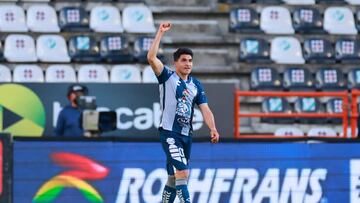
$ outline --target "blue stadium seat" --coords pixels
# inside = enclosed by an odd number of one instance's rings
[[[291,108],[289,103],[285,98],[279,97],[269,97],[271,98],[266,98],[262,103],[262,112],[267,113],[291,113]],[[291,118],[275,118],[268,117],[270,118],[261,118],[261,122],[268,123],[294,123],[295,121],[295,119]]]
[[[330,114],[338,113],[342,113],[343,111],[343,107],[342,109],[343,103],[341,98],[330,98],[326,103],[326,113],[332,113]],[[342,123],[342,119],[340,118],[329,118],[326,120],[330,123],[336,124],[340,124]]]
[[[133,62],[134,58],[134,57],[130,50],[128,41],[127,40],[124,36],[107,36],[102,38],[101,43],[101,50],[100,52],[103,59],[109,62],[128,63],[129,63]]]
[[[354,89],[352,88],[360,89],[360,67],[356,67],[358,68],[354,68],[349,71],[347,75],[348,76],[347,80],[348,78],[348,89]]]
[[[134,54],[137,62],[144,64],[148,64],[147,58],[147,54],[153,41],[153,38],[149,37],[146,37],[142,36],[144,37],[139,37],[135,40],[134,45]],[[163,50],[162,49],[162,45],[160,42],[160,49],[157,56],[164,64],[165,62],[165,57],[163,53],[162,55]]]
[[[272,90],[270,91],[278,90],[282,90],[282,85],[279,74],[275,68],[267,67],[260,67],[253,69],[251,72],[251,83],[250,85],[252,90]]]
[[[68,47],[69,51],[69,55],[73,61],[78,62],[96,62],[101,61],[101,55],[100,57],[99,47],[94,37],[86,35],[81,35],[79,36],[75,36],[70,38]]]
[[[260,32],[260,21],[258,13],[253,9],[251,8],[235,8],[230,11],[230,16],[229,31],[232,32]]]
[[[309,8],[300,8],[296,9],[293,13],[293,26],[296,32],[303,33],[314,33],[323,32],[323,23],[321,15],[318,9],[311,7],[307,7]]]
[[[80,7],[65,7],[60,10],[59,18],[59,22],[60,28],[64,31],[88,31],[89,29],[89,18],[88,14],[84,8]]]
[[[322,68],[316,71],[316,87],[318,90],[327,91],[334,91],[345,90],[346,86],[344,76],[343,74],[339,69],[335,68]]]
[[[322,105],[318,99],[317,98],[309,97],[298,97],[300,98],[296,99],[294,106],[294,111],[297,113],[315,113],[324,112],[324,109]],[[316,118],[308,118],[301,117],[297,118],[297,122],[309,124],[318,123],[316,124],[326,123],[326,119]]]
[[[315,90],[313,78],[309,70],[305,68],[295,67],[290,67],[292,68],[287,68],[284,72],[283,80],[283,84],[285,89],[291,91],[310,91]]]
[[[313,39],[308,39],[304,41],[304,48],[303,46],[304,57],[307,63],[334,63],[335,61],[335,52],[331,42],[325,39],[317,38],[311,38]]]
[[[250,38],[246,38],[246,39],[241,40],[240,45],[239,57],[240,61],[251,62],[270,62],[270,47],[268,42],[263,39]]]
[[[336,43],[335,49],[336,51],[336,58],[337,60],[342,62],[343,63],[356,63],[360,62],[360,44],[358,40],[348,39],[339,39]]]

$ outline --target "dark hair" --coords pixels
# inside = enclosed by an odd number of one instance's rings
[[[173,54],[174,61],[177,61],[180,57],[180,56],[184,54],[188,55],[192,55],[190,56],[193,57],[193,53],[191,49],[189,48],[178,48]]]

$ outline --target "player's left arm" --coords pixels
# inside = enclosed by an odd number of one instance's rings
[[[214,116],[208,104],[207,103],[203,103],[199,105],[200,111],[201,111],[206,124],[209,128],[210,130],[211,142],[213,143],[217,143],[219,140],[219,134],[216,128]]]

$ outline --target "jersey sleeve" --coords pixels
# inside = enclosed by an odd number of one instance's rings
[[[172,69],[171,71],[167,66],[164,66],[163,70],[159,76],[157,76],[157,77],[159,84],[162,84],[166,82],[170,77],[173,73]]]
[[[196,83],[195,83],[197,87],[198,91],[198,92],[195,99],[195,103],[198,105],[205,103],[208,103],[208,100],[206,96],[205,91],[203,87],[200,82],[196,81]]]

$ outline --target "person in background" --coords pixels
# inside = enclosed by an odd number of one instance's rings
[[[84,132],[82,127],[80,121],[81,114],[82,112],[77,103],[77,98],[84,95],[87,95],[88,91],[87,87],[82,85],[77,84],[73,84],[68,87],[67,95],[68,101],[69,99],[70,104],[69,104],[63,108],[59,114],[55,130],[55,136],[60,137],[76,137],[83,136]]]

